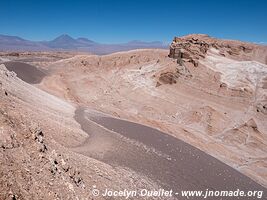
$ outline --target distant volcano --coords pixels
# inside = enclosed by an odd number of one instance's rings
[[[127,43],[115,44],[103,44],[95,42],[86,38],[79,38],[75,39],[70,36],[66,34],[63,34],[54,39],[50,41],[30,41],[16,36],[0,35],[0,50],[3,51],[9,50],[10,51],[25,51],[23,50],[32,51],[43,51],[56,50],[79,51],[84,51],[93,53],[98,54],[107,54],[115,52],[130,50],[137,49],[143,49],[158,48],[163,49],[168,48],[168,46],[159,41],[147,42],[135,40],[131,41]]]

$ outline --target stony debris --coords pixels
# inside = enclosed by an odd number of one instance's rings
[[[159,81],[165,84],[174,84],[178,81],[176,81],[178,78],[177,74],[176,74],[169,72],[164,72],[166,73],[162,73],[159,78]]]
[[[2,118],[6,119],[3,121],[9,125],[8,129],[0,124],[0,139],[1,137],[0,144],[0,148],[4,150],[8,150],[18,148],[23,144],[18,140],[17,135],[17,133],[12,129],[15,125],[12,118],[10,117],[8,117],[8,113],[1,109],[0,112],[0,116],[2,116],[0,119]]]
[[[76,170],[71,170],[69,177],[70,177],[73,182],[74,182],[77,187],[85,188],[84,181],[83,183],[83,178],[81,176],[80,172]]]
[[[89,65],[88,61],[84,60],[82,60],[81,63],[84,67],[85,66]]]
[[[175,69],[164,70],[164,71],[160,73],[157,83],[156,87],[158,87],[163,84],[176,84],[179,78],[185,79],[192,78],[193,75],[192,74],[189,69],[190,65],[189,67],[188,64],[181,64],[177,65],[176,65]]]
[[[38,143],[38,147],[39,151],[43,153],[47,151],[47,149],[48,151],[47,146],[44,141],[44,134],[40,127],[38,126],[34,128],[31,127],[30,130],[31,134],[32,133],[34,140]]]
[[[258,127],[254,119],[253,118],[249,120],[245,123],[245,127],[246,126],[253,128],[256,132],[258,129]]]
[[[260,113],[262,113],[266,115],[267,115],[267,104],[265,104],[259,103],[256,107],[256,111]]]

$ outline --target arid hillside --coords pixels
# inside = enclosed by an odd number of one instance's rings
[[[34,86],[27,83],[18,78],[15,73],[7,70],[4,65],[0,65],[0,155],[0,182],[1,188],[0,195],[0,199],[86,199],[91,199],[91,190],[94,185],[103,190],[107,187],[116,189],[133,188],[158,188],[157,184],[129,169],[127,170],[120,167],[113,167],[97,160],[76,153],[72,149],[83,142],[89,136],[82,131],[79,124],[74,120],[75,110],[75,105],[64,101],[39,89]]]
[[[214,157],[221,161],[214,160],[215,165],[225,169],[224,163],[235,169],[231,173],[236,175],[244,188],[254,181],[262,186],[267,188],[267,47],[237,41],[221,40],[204,35],[189,35],[181,38],[174,38],[169,50],[155,49],[134,50],[101,56],[67,52],[1,52],[0,57],[0,103],[0,182],[1,188],[0,199],[95,199],[90,192],[93,185],[102,190],[106,188],[121,189],[151,188],[156,189],[165,186],[149,175],[149,166],[145,160],[155,163],[163,169],[170,163],[169,157],[146,144],[153,141],[140,142],[135,138],[129,138],[112,128],[102,127],[97,120],[101,113],[119,119],[127,120],[156,128],[157,131],[163,131],[170,137],[191,145],[203,151],[191,150],[209,161]],[[129,166],[124,164],[124,160],[118,160],[114,153],[122,154],[120,158],[131,159],[141,163],[143,158],[145,164],[139,169],[134,168],[137,164],[129,162]],[[191,157],[181,158],[181,166],[190,169]],[[161,147],[176,144],[170,142],[157,145]],[[218,187],[225,183],[219,181],[224,178],[218,176]],[[212,174],[218,174],[216,170],[205,176],[214,178]],[[204,159],[200,159],[201,167],[205,166]],[[242,178],[243,174],[251,179]],[[184,171],[180,167],[177,173]],[[201,176],[201,170],[196,174]],[[185,145],[184,149],[191,148]],[[157,160],[164,157],[165,160]],[[188,183],[187,181],[178,184]]]
[[[49,65],[52,75],[45,77],[39,87],[59,97],[109,113],[115,116],[120,117],[156,127],[203,150],[258,181],[266,186],[266,159],[265,155],[267,150],[267,128],[266,123],[267,85],[266,47],[237,41],[218,40],[204,35],[191,35],[181,38],[175,38],[171,46],[170,52],[166,50],[138,50],[102,56],[78,56],[59,61]]]

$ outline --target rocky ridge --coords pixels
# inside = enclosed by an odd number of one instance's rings
[[[205,58],[207,52],[210,48],[214,48],[218,50],[220,55],[236,59],[249,60],[253,57],[257,57],[257,52],[262,51],[266,52],[266,48],[251,43],[247,43],[239,41],[226,40],[216,39],[204,34],[194,34],[181,37],[175,37],[172,42],[170,46],[170,50],[169,57],[177,59],[177,63],[181,65],[188,62],[191,63],[196,67],[199,65],[198,60],[201,58]],[[260,62],[267,65],[267,56],[261,58],[255,58]]]
[[[267,49],[266,47],[244,42],[239,41],[227,40],[216,39],[204,34],[192,34],[187,36],[179,37],[174,37],[174,38],[170,46],[169,57],[175,59],[176,59],[178,65],[173,70],[161,73],[157,85],[158,87],[162,84],[176,84],[178,77],[187,78],[192,78],[193,74],[194,73],[190,73],[196,69],[193,68],[201,65],[200,60],[204,59],[210,50],[213,49],[220,56],[236,60],[244,61],[254,60],[259,62],[265,64],[267,63]]]

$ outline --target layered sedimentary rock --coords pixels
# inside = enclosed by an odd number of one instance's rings
[[[239,41],[225,40],[216,39],[203,34],[194,34],[181,37],[175,37],[172,42],[170,46],[170,50],[169,57],[177,59],[177,63],[181,65],[185,63],[192,63],[196,68],[199,64],[198,60],[201,58],[205,58],[206,54],[210,48],[214,48],[218,50],[219,54],[225,57],[233,58],[239,60],[256,60],[262,63],[266,64],[267,62],[266,51],[266,47],[257,45],[251,43],[247,43]]]

